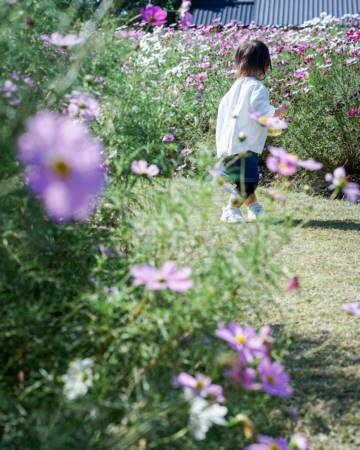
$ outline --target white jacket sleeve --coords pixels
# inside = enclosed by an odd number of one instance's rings
[[[275,108],[270,104],[268,91],[265,86],[260,84],[253,87],[250,97],[250,108],[257,112],[261,114],[261,116],[269,118],[273,116],[275,112]]]

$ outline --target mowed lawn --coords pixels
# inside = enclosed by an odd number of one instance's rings
[[[286,215],[291,215],[290,238],[273,257],[289,273],[298,275],[301,287],[299,292],[291,294],[280,291],[275,293],[275,302],[266,303],[261,311],[261,322],[271,324],[276,334],[288,335],[292,338],[286,362],[293,379],[294,394],[291,400],[290,413],[296,429],[310,438],[315,450],[354,450],[360,448],[360,317],[354,317],[341,309],[342,303],[360,301],[360,205],[354,205],[342,200],[332,200],[305,194],[289,192],[286,206],[271,203],[263,196],[263,202],[269,213],[270,226],[281,232]],[[179,199],[179,207],[165,218],[171,222],[171,214],[176,214],[186,208],[186,216],[189,223],[188,228],[198,237],[202,235],[204,239],[198,239],[198,247],[179,252],[176,258],[193,267],[201,267],[212,244],[236,247],[242,245],[256,230],[256,224],[224,224],[219,221],[222,206],[226,200],[226,194],[216,186],[208,187],[209,182],[179,179],[169,184],[169,193]],[[280,282],[286,287],[286,277]],[[186,239],[191,239],[191,231]]]

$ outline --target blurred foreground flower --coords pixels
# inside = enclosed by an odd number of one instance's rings
[[[301,167],[310,170],[320,170],[324,165],[312,159],[304,160],[300,160],[296,155],[288,154],[284,148],[278,147],[269,146],[270,152],[270,156],[267,157],[266,163],[269,170],[276,173],[281,176],[289,176],[295,174],[299,167]]]
[[[72,117],[81,119],[88,122],[99,117],[100,113],[100,105],[94,97],[87,93],[83,93],[78,91],[74,91],[65,97],[69,103],[64,113]]]
[[[238,354],[241,362],[245,364],[252,362],[257,357],[267,355],[268,349],[264,342],[264,337],[257,334],[254,328],[250,326],[241,326],[236,323],[232,322],[228,324],[219,326],[215,333],[216,336],[228,343],[231,348],[235,350]]]
[[[168,288],[171,290],[178,292],[183,292],[189,289],[193,286],[193,282],[188,278],[192,272],[191,268],[186,268],[178,270],[175,264],[168,260],[159,270],[150,265],[137,265],[133,266],[130,272],[134,279],[133,283],[135,286],[144,285],[149,290],[162,290]]]
[[[144,160],[136,160],[132,162],[131,168],[132,172],[138,175],[148,176],[149,177],[153,177],[159,174],[159,168],[155,165],[154,164],[148,165],[148,163]]]
[[[78,122],[49,111],[42,111],[29,120],[26,132],[18,139],[18,148],[19,158],[25,166],[25,174],[28,185],[41,200],[49,216],[59,221],[84,220],[88,218],[95,206],[95,200],[104,187],[105,181],[105,170],[103,164],[101,143],[90,134],[86,126]]]
[[[84,396],[93,383],[93,374],[92,370],[94,364],[92,358],[87,358],[83,359],[77,359],[71,362],[68,370],[66,374],[62,376],[62,380],[64,383],[63,393],[68,400],[73,400],[80,396]]]
[[[201,397],[194,397],[190,399],[191,406],[189,422],[190,429],[196,440],[204,440],[209,429],[214,425],[225,425],[226,423],[225,417],[228,411],[226,407],[215,403],[209,403]]]
[[[336,194],[337,192],[342,191],[347,199],[352,203],[356,203],[360,198],[360,192],[359,185],[353,182],[349,182],[346,176],[346,171],[342,166],[334,170],[333,174],[329,173],[325,176],[326,181],[330,183],[329,190],[334,190]]]
[[[17,90],[17,86],[10,80],[6,80],[1,86],[0,84],[0,92],[3,93],[4,97],[6,98],[10,98]]]
[[[305,437],[299,434],[295,434],[291,437],[290,444],[290,448],[294,450],[312,450],[309,443]]]
[[[160,7],[150,4],[140,10],[140,14],[144,23],[153,26],[159,26],[165,24],[167,21],[167,12]]]
[[[284,367],[279,363],[270,361],[270,359],[264,358],[260,363],[258,368],[260,376],[262,383],[262,389],[268,393],[275,396],[284,397],[290,397],[292,394],[292,390],[290,386],[289,387],[290,378],[289,374],[286,372]]]
[[[290,450],[286,439],[284,438],[278,438],[274,439],[268,436],[265,436],[261,435],[257,437],[258,441],[258,443],[248,446],[243,450]]]
[[[195,377],[189,374],[183,372],[173,378],[173,384],[177,386],[190,389],[193,394],[209,400],[209,401],[222,402],[225,400],[223,394],[223,390],[221,386],[216,384],[211,384],[211,379],[201,374],[196,374]]]
[[[57,32],[55,32],[50,35],[42,35],[41,38],[45,43],[54,45],[59,47],[66,48],[70,48],[75,46],[83,42],[83,38],[77,35],[72,34],[64,35],[61,34]]]
[[[283,130],[288,128],[288,124],[285,120],[278,117],[270,117],[270,118],[262,116],[259,112],[250,109],[249,114],[250,118],[257,121],[260,125],[268,129],[268,135],[272,137],[280,136]]]
[[[344,304],[342,305],[342,309],[351,314],[358,316],[360,316],[360,303],[358,302],[354,302],[352,303]]]

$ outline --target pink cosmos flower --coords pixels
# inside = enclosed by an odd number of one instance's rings
[[[360,110],[358,108],[354,108],[350,110],[347,113],[347,114],[349,117],[353,117],[359,114]]]
[[[168,13],[160,7],[158,6],[154,6],[150,4],[145,7],[141,8],[140,12],[143,22],[152,26],[159,26],[165,24],[167,21],[167,17]]]
[[[81,37],[73,34],[63,35],[57,32],[55,32],[50,35],[42,35],[41,38],[44,42],[60,47],[65,48],[70,48],[75,46],[83,42],[83,38],[79,38]]]
[[[257,437],[258,441],[258,443],[245,447],[244,450],[290,450],[286,439],[284,438],[279,437],[281,438],[274,439],[270,437],[262,435],[261,435]]]
[[[270,151],[271,155],[267,159],[266,161],[268,169],[279,174],[281,176],[288,176],[292,175],[297,172],[298,167],[302,167],[309,170],[319,170],[324,166],[320,163],[312,159],[304,160],[300,160],[296,155],[288,154],[284,148],[269,146]]]
[[[270,361],[271,360],[267,358],[263,358],[258,367],[259,372],[262,383],[262,389],[268,393],[275,396],[284,397],[288,397],[292,395],[292,390],[290,386],[289,387],[290,378],[289,374],[285,372],[285,368],[279,363]]]
[[[173,378],[173,384],[179,387],[188,388],[196,395],[216,402],[222,402],[225,400],[223,394],[223,390],[221,386],[216,384],[211,384],[211,379],[201,374],[196,374],[195,377],[187,373],[183,372]]]
[[[132,172],[138,175],[142,175],[150,177],[153,177],[159,174],[159,168],[155,165],[154,164],[148,165],[147,161],[143,160],[136,160],[132,162],[131,168]]]
[[[350,202],[355,203],[360,199],[360,192],[359,185],[353,182],[349,182],[346,176],[346,171],[342,166],[334,170],[333,174],[330,173],[326,174],[325,179],[330,183],[329,190],[342,190],[345,196]]]
[[[295,275],[291,277],[288,282],[287,289],[285,289],[289,292],[298,291],[300,288],[298,277]]]
[[[309,77],[309,73],[307,68],[299,68],[301,69],[297,69],[294,74],[295,78],[302,80]]]
[[[164,136],[162,140],[164,142],[173,142],[175,139],[174,135],[170,133],[169,133],[165,135]]]
[[[215,335],[229,344],[231,348],[235,350],[238,354],[241,362],[245,364],[252,362],[257,357],[262,357],[266,355],[268,350],[262,337],[258,335],[253,327],[249,326],[241,326],[238,324],[233,322],[226,325],[219,326],[215,333]]]
[[[344,304],[342,305],[342,309],[351,314],[358,316],[360,316],[360,303],[358,302],[354,302],[352,303]]]
[[[105,172],[102,154],[103,150],[101,143],[91,135],[86,126],[81,123],[48,111],[42,111],[29,120],[26,132],[18,139],[18,149],[19,157],[25,168],[26,179],[29,186],[40,198],[49,216],[59,221],[78,220],[84,220],[88,218],[94,208],[96,198],[103,188],[105,183]]]
[[[159,269],[147,264],[143,265],[137,265],[133,266],[130,272],[134,278],[133,285],[137,286],[144,285],[149,290],[162,290],[168,288],[171,290],[178,292],[183,292],[189,289],[193,286],[193,282],[188,278],[192,271],[190,268],[186,268],[178,270],[174,262],[168,261]]]

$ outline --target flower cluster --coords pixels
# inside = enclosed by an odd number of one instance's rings
[[[240,383],[245,389],[256,390],[262,390],[272,395],[283,397],[288,397],[292,395],[292,390],[289,384],[290,377],[281,364],[271,360],[271,347],[273,340],[271,333],[271,328],[267,326],[260,329],[258,334],[252,326],[242,326],[236,323],[228,323],[230,324],[220,326],[216,331],[215,335],[226,342],[232,349],[236,351],[236,359],[225,372],[226,375]]]
[[[87,122],[97,119],[100,115],[100,105],[94,97],[88,93],[83,93],[78,91],[74,91],[66,96],[66,100],[68,101],[68,105],[64,111],[64,114],[74,118],[78,118]]]
[[[62,380],[64,384],[63,391],[65,397],[69,400],[73,400],[77,398],[85,395],[93,384],[93,369],[94,363],[91,358],[87,358],[83,359],[78,359],[71,362],[68,369],[67,373],[62,376]]]

